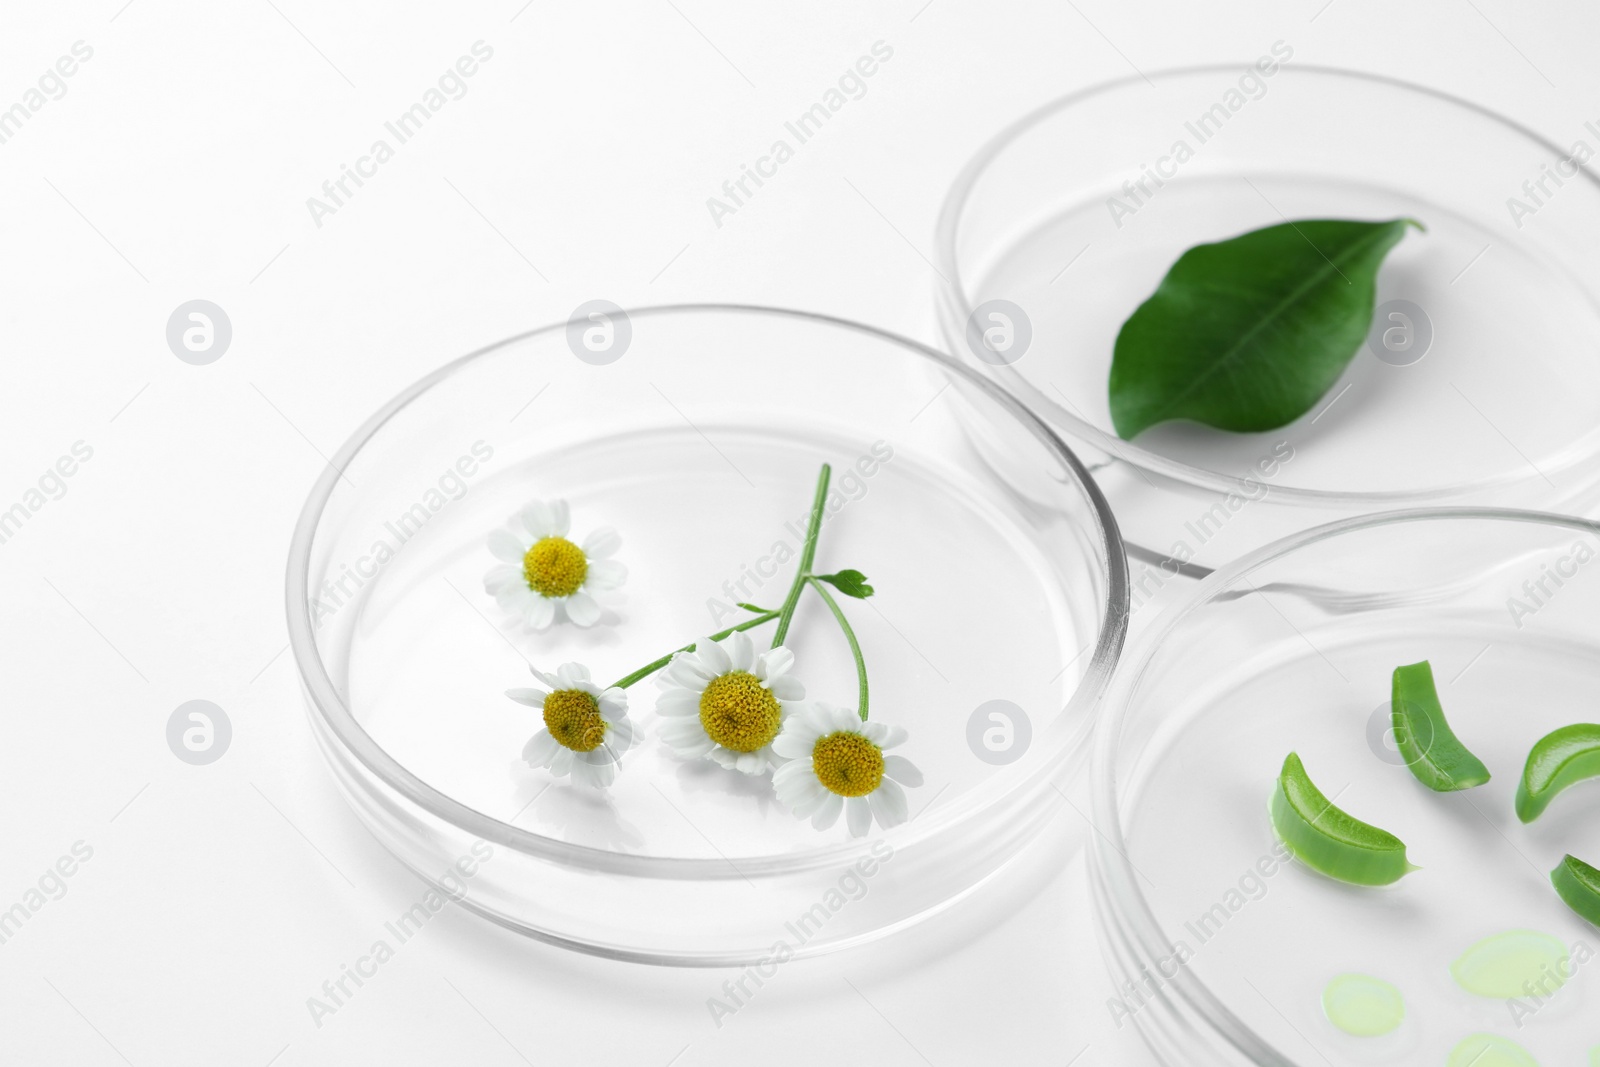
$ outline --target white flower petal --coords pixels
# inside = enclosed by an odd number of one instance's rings
[[[775,771],[773,781],[775,788],[780,791],[798,778],[808,778],[815,782],[815,778],[808,763],[797,761],[786,764]]]
[[[676,718],[664,721],[657,727],[657,733],[664,742],[676,748],[683,747],[698,746],[704,741],[709,739],[698,720],[686,718]]]
[[[794,653],[786,647],[780,645],[763,653],[756,674],[764,681],[771,681],[787,673],[791,668],[795,659]]]
[[[788,747],[792,747],[797,744],[803,746],[803,754],[809,754],[816,741],[824,732],[817,721],[812,705],[804,703],[786,704],[784,709],[787,713],[783,721],[779,736],[792,739]],[[800,758],[785,751],[790,758]]]
[[[549,764],[550,773],[558,777],[565,776],[569,774],[575,761],[575,754],[572,750],[559,746],[559,750]]]
[[[730,635],[723,645],[729,656],[731,670],[749,673],[756,662],[756,658],[753,644],[748,634],[741,630]]]
[[[513,688],[505,691],[505,695],[515,702],[537,709],[542,710],[548,694],[546,691],[529,688]]]
[[[503,586],[525,584],[525,576],[521,567],[508,564],[497,564],[484,575],[484,582],[486,589],[492,592]]]
[[[855,837],[864,837],[871,828],[873,812],[870,803],[864,795],[846,799],[845,804],[846,819],[850,834]]]
[[[781,701],[798,701],[804,699],[805,693],[804,687],[800,680],[792,675],[785,674],[770,680],[767,684],[769,691]]]
[[[574,784],[588,787],[592,787],[594,784],[591,778],[591,765],[581,758],[581,754],[577,754],[570,770],[570,775]]]
[[[600,527],[591,532],[581,545],[584,554],[591,561],[604,560],[614,555],[621,545],[621,537],[613,527]]]
[[[553,691],[561,686],[559,678],[556,674],[543,672],[530,664],[529,669],[536,679],[546,686],[549,690]]]
[[[598,699],[599,706],[602,717],[609,720],[622,718],[627,715],[628,707],[627,691],[616,687],[612,687],[600,692]]]
[[[814,829],[821,830],[827,829],[836,823],[843,808],[843,798],[835,794],[830,793],[811,816],[811,822]]]
[[[730,770],[735,770],[740,754],[716,744],[709,752],[709,756],[717,763],[724,768]]]
[[[587,682],[590,677],[588,669],[579,662],[567,662],[558,667],[556,675],[564,688],[573,689],[579,689],[582,683]]]
[[[884,760],[884,773],[886,777],[907,786],[918,787],[922,785],[924,780],[921,771],[906,757],[898,755],[885,755]]]
[[[709,756],[716,752],[721,751],[714,741],[702,735],[701,741],[691,744],[685,744],[681,746],[672,746],[675,755],[682,759],[689,760],[697,759]]]
[[[774,777],[774,794],[781,805],[792,810],[804,799],[812,796],[815,788],[821,788],[812,776],[792,777],[780,782]]]
[[[860,734],[865,724],[860,717],[857,709],[840,706],[834,709],[833,716],[835,730]]]
[[[594,625],[601,618],[601,609],[595,598],[580,590],[564,600],[564,606],[568,616],[574,624],[585,628]]]
[[[610,785],[615,779],[617,768],[615,761],[602,748],[593,752],[577,754],[572,769],[572,777],[575,782],[597,789],[602,789]]]
[[[523,615],[525,623],[534,630],[542,630],[551,625],[555,617],[555,606],[553,602],[543,597],[535,596],[525,603],[523,609]]]
[[[759,750],[755,752],[739,754],[735,762],[736,769],[748,775],[758,775],[764,773],[767,768],[766,750]]]
[[[905,822],[908,815],[908,806],[905,792],[895,782],[885,779],[869,796],[872,813],[881,827],[889,828]]]
[[[524,507],[519,515],[521,522],[531,536],[536,540],[556,535],[554,518],[550,506],[542,501],[535,501]]]
[[[791,760],[803,760],[811,755],[815,747],[816,738],[803,728],[792,730],[785,728],[772,743],[771,747],[778,755]]]
[[[886,735],[884,739],[876,742],[883,749],[893,748],[905,742],[909,735],[905,728],[894,725],[885,725]]]
[[[592,592],[604,592],[616,589],[625,583],[628,573],[626,565],[614,560],[589,560],[587,568],[587,572],[583,586],[585,590]]]
[[[665,679],[693,692],[697,699],[715,675],[707,670],[696,653],[690,652],[680,652],[674,656],[672,660],[662,673]]]
[[[493,593],[497,606],[503,611],[516,615],[520,618],[525,617],[533,601],[539,598],[528,589],[525,584],[518,583],[499,587]]]
[[[561,499],[550,502],[549,506],[552,518],[552,535],[565,538],[570,531],[570,510],[567,501]]]
[[[807,800],[817,800],[816,791],[820,789],[827,793],[813,777],[806,776],[798,778],[792,778],[780,784],[774,781],[774,794],[781,805],[790,810],[798,817],[802,817],[802,812],[797,809]],[[806,815],[815,810],[814,803],[807,808]]]
[[[805,784],[805,788],[790,806],[798,820],[815,813],[834,793],[827,792],[826,787],[820,782],[813,779]]]
[[[697,642],[695,652],[702,666],[714,678],[728,673],[732,668],[732,661],[727,649],[717,642],[704,638]]]
[[[507,564],[521,565],[528,546],[522,544],[508,530],[501,528],[490,532],[487,538],[487,547],[496,558]]]
[[[532,766],[540,768],[547,767],[561,749],[560,745],[546,729],[540,729],[526,744],[522,753],[523,759]]]

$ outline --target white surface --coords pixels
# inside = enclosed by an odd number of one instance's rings
[[[0,551],[7,741],[0,749],[0,908],[9,906],[80,839],[94,854],[0,951],[0,1061],[89,1064],[592,1063],[1066,1063],[1138,1063],[1137,1049],[1109,1026],[1084,893],[1072,869],[1021,908],[963,915],[884,948],[792,965],[719,1030],[704,1004],[728,975],[605,964],[526,942],[449,910],[318,1028],[305,1002],[423,892],[344,810],[313,750],[285,646],[279,581],[292,518],[322,461],[379,402],[442,361],[526,327],[563,319],[581,301],[752,300],[830,311],[931,339],[929,236],[946,184],[991,131],[1051,96],[1138,68],[1252,57],[1280,38],[1303,60],[1376,69],[1436,85],[1499,108],[1564,144],[1582,136],[1600,81],[1586,52],[1600,21],[1589,5],[1297,0],[1230,4],[812,3],[777,12],[720,0],[446,5],[100,0],[78,5],[7,5],[0,40],[0,106],[8,106],[79,39],[95,53],[0,151],[4,205],[0,508],[11,506],[79,439],[95,453]],[[304,203],[481,38],[495,55],[344,207],[315,227]],[[832,121],[718,229],[704,204],[881,39],[895,53]],[[235,724],[232,748],[210,767],[181,764],[164,743],[167,716],[195,697],[220,703]],[[165,346],[165,320],[181,301],[216,301],[233,321],[232,349],[206,368],[180,363]]]

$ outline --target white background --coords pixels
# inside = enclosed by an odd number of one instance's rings
[[[1580,2],[1279,0],[1234,4],[911,0],[778,6],[717,0],[315,4],[302,0],[114,0],[46,5],[7,0],[0,29],[0,109],[15,102],[80,39],[94,55],[0,150],[0,319],[4,333],[0,510],[16,502],[79,440],[94,454],[0,551],[5,735],[0,747],[0,908],[8,907],[80,839],[94,855],[0,952],[0,1062],[97,1064],[626,1063],[1129,1064],[1143,1062],[1136,1040],[1111,1030],[1078,866],[1029,899],[958,915],[879,947],[790,966],[720,1030],[705,1008],[727,973],[662,970],[591,960],[522,940],[450,908],[319,1029],[305,1003],[423,889],[369,838],[336,796],[309,737],[285,636],[280,579],[293,516],[325,457],[380,403],[440,362],[603,297],[623,305],[703,299],[777,303],[854,317],[931,341],[931,230],[945,190],[966,158],[998,127],[1056,95],[1137,69],[1256,58],[1281,38],[1300,60],[1379,70],[1485,102],[1566,145],[1600,112],[1600,10]],[[319,229],[305,204],[479,39],[495,50],[467,87]],[[705,204],[880,39],[894,57],[745,207],[716,227]],[[226,708],[236,735],[219,763],[189,767],[167,750],[164,725],[176,705],[198,697]],[[233,323],[232,347],[209,367],[180,363],[164,341],[168,314],[193,297],[221,304]]]

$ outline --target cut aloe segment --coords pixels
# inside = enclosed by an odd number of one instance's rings
[[[1490,773],[1483,763],[1460,742],[1447,722],[1438,696],[1430,663],[1426,661],[1399,667],[1393,671],[1391,710],[1393,728],[1397,746],[1413,775],[1428,788],[1439,792],[1458,791],[1482,785],[1490,781]]]
[[[1600,870],[1568,854],[1551,873],[1551,880],[1559,896],[1573,911],[1592,924],[1600,927]]]
[[[1332,804],[1311,781],[1298,755],[1292,752],[1287,757],[1274,790],[1269,808],[1274,828],[1289,850],[1309,867],[1336,879],[1357,885],[1378,886],[1393,883],[1416,868],[1408,862],[1405,845],[1393,834],[1356,819]]]
[[[1516,796],[1516,811],[1522,822],[1529,823],[1539,817],[1557,795],[1576,783],[1600,775],[1600,724],[1574,724],[1554,731],[1535,743],[1528,756]]]

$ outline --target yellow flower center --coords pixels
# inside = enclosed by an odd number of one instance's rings
[[[570,596],[581,588],[587,574],[587,561],[581,549],[570,541],[560,537],[545,537],[535,542],[524,555],[523,572],[529,588],[547,598],[556,598]]]
[[[604,739],[606,725],[600,716],[598,703],[592,695],[581,690],[557,690],[546,697],[543,709],[543,716],[546,727],[553,738],[564,747],[579,752],[589,752],[599,747]]]
[[[699,716],[702,727],[714,742],[731,750],[746,753],[757,751],[770,743],[780,729],[781,709],[779,702],[752,674],[742,671],[733,671],[713,679],[707,686],[700,699]]]
[[[815,743],[812,756],[813,768],[818,779],[830,792],[847,797],[865,796],[878,788],[884,776],[884,758],[880,748],[860,734],[840,731],[821,737]]]

